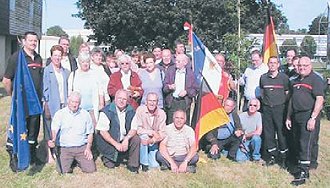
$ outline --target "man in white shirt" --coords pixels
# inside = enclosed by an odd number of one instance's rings
[[[253,98],[258,98],[261,96],[259,83],[261,75],[268,72],[268,67],[263,61],[261,52],[258,50],[254,50],[251,54],[252,65],[249,67],[247,67],[243,75],[242,76],[239,81],[240,85],[244,85],[244,100],[243,111],[247,111],[248,110],[248,106],[247,105],[249,100]]]
[[[132,124],[132,120],[135,114],[135,111],[132,106],[128,105],[127,102],[129,98],[129,93],[125,90],[121,89],[116,92],[114,102],[107,105],[101,110],[98,123],[97,122],[96,130],[100,131],[96,135],[96,140],[97,148],[102,156],[102,160],[105,166],[109,168],[113,168],[117,166],[121,163],[123,158],[128,158],[127,169],[132,172],[138,173],[139,162],[140,139],[137,135],[137,124]]]

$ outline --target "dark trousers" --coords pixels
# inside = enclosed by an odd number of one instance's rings
[[[169,168],[171,167],[170,163],[163,157],[159,151],[156,154],[156,160],[161,164],[163,165],[161,166],[165,166]],[[173,156],[172,158],[178,166],[183,162],[186,156],[187,155],[180,155],[178,156]],[[196,165],[197,161],[198,163],[199,158],[198,154],[195,154],[193,158],[188,162],[188,165]]]
[[[287,144],[286,139],[284,132],[285,132],[284,127],[285,129],[284,122],[284,115],[285,105],[283,104],[284,105],[279,105],[272,107],[265,105],[263,107],[263,117],[262,115],[263,129],[264,139],[266,149],[271,156],[276,156],[277,154],[277,147],[279,147],[279,150],[282,158],[286,157],[287,148]],[[275,137],[275,133],[277,136],[277,142],[275,138]]]
[[[242,112],[248,111],[248,104],[249,100],[245,97],[244,98],[243,107],[242,108]]]
[[[311,116],[312,111],[306,111],[304,112],[298,112],[294,113],[293,117],[294,119],[294,125],[292,126],[296,126],[298,135],[297,136],[299,147],[298,160],[299,158],[299,165],[301,168],[305,168],[305,170],[310,166],[311,162],[316,163],[317,163],[318,153],[318,143],[320,127],[320,117],[316,117],[315,128],[313,131],[308,131],[307,128],[307,123]]]
[[[184,98],[174,98],[171,104],[170,103],[170,108],[166,108],[167,122],[167,124],[169,124],[173,122],[173,118],[174,112],[178,110],[182,110],[186,112],[186,124],[189,125],[190,125],[190,104],[188,107]]]
[[[228,149],[228,155],[227,157],[233,160],[235,160],[237,151],[239,147],[240,143],[239,137],[238,139],[235,135],[231,135],[229,138],[225,139],[219,139],[217,140],[217,144],[219,148],[219,152],[218,153],[213,155],[208,151],[208,157],[213,159],[217,159],[220,158],[220,151],[224,149]]]
[[[26,120],[28,132],[28,140],[29,144],[32,144],[37,145],[37,141],[40,129],[40,115],[35,115],[33,116],[28,116]]]
[[[127,165],[133,167],[139,167],[140,163],[139,165],[140,144],[140,140],[139,136],[135,135],[130,140],[128,146],[128,150],[125,152],[119,152],[118,155],[118,159],[117,161],[113,161],[103,156],[102,159],[103,162],[105,166],[109,168],[113,168],[123,161],[123,159],[127,159]]]

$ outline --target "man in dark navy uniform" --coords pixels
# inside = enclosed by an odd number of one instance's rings
[[[25,32],[23,40],[23,50],[34,85],[35,89],[40,101],[41,101],[42,91],[42,82],[43,78],[42,71],[42,59],[40,55],[35,52],[38,42],[38,35],[34,32]],[[40,115],[36,115],[32,116],[27,116],[26,120],[28,132],[27,136],[30,147],[31,159],[30,164],[35,164],[37,160],[36,155],[36,151],[37,139],[39,134],[40,126]],[[3,79],[3,83],[8,95],[12,96],[13,83],[15,76],[17,66],[18,52],[16,52],[9,58],[8,62]],[[17,171],[16,167],[17,159],[13,159],[12,151],[13,142],[8,139],[6,146],[11,158],[10,165],[11,169],[15,172]]]
[[[279,150],[279,156],[278,160],[281,167],[285,169],[286,154],[288,150],[286,140],[284,133],[285,105],[289,89],[289,80],[288,76],[278,71],[279,65],[278,59],[275,55],[269,58],[268,63],[269,71],[261,76],[260,81],[261,94],[263,109],[263,114],[262,118],[263,126],[264,141],[267,152],[269,155],[266,160],[266,165],[271,165],[275,164],[275,159]],[[275,138],[275,133],[277,136],[277,141]]]
[[[318,142],[320,127],[320,112],[323,106],[324,98],[324,85],[321,77],[316,74],[312,69],[311,59],[305,56],[301,58],[298,63],[299,77],[293,80],[291,84],[292,94],[287,116],[286,125],[289,130],[293,127],[297,129],[298,132],[297,141],[299,147],[298,160],[298,167],[299,171],[295,174],[294,180],[290,183],[294,185],[304,184],[309,177],[309,168],[317,168],[318,146]]]

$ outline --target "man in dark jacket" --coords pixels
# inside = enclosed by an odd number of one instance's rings
[[[165,100],[165,110],[167,114],[167,124],[173,123],[173,113],[178,110],[182,110],[186,112],[187,115],[186,124],[190,126],[190,108],[193,97],[195,97],[197,93],[197,86],[194,75],[192,69],[186,67],[190,59],[184,54],[179,54],[176,58],[175,67],[170,67],[165,75],[164,85],[163,89]]]
[[[230,122],[224,125],[219,126],[219,127],[212,130],[206,135],[206,139],[211,145],[211,146],[208,152],[208,157],[214,159],[219,159],[221,155],[220,154],[221,150],[225,149],[224,148],[228,150],[228,154],[227,158],[234,161],[236,157],[236,153],[238,149],[240,144],[240,140],[239,140],[243,133],[241,123],[238,115],[236,111],[234,111],[236,104],[236,102],[231,98],[227,98],[227,99],[224,104],[224,109],[228,115],[230,120]]]
[[[102,156],[102,160],[105,166],[109,168],[113,168],[119,165],[123,158],[128,158],[127,169],[132,172],[138,172],[139,162],[140,139],[137,135],[137,128],[136,124],[131,124],[133,118],[135,114],[135,110],[129,105],[127,103],[129,96],[128,91],[121,89],[116,92],[114,102],[106,106],[101,110],[98,123],[97,122],[96,130],[100,131],[96,135],[96,142],[97,148]]]

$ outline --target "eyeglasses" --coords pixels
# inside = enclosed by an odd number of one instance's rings
[[[298,64],[298,67],[307,67],[311,65],[312,64]]]
[[[248,106],[252,106],[257,107],[257,105],[255,104],[251,104]]]

